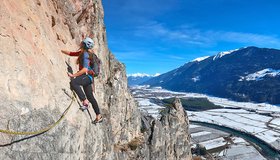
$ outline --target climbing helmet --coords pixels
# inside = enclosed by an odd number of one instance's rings
[[[84,43],[85,49],[89,49],[93,48],[94,43],[92,39],[88,37],[86,37],[82,42]]]

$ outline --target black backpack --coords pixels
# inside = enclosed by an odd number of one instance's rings
[[[100,73],[101,60],[93,53],[89,55],[91,56],[89,58],[90,62],[90,66],[92,69],[94,73],[94,77],[97,77]]]

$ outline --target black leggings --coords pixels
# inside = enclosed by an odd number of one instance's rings
[[[81,101],[83,101],[87,98],[90,102],[91,103],[96,114],[96,115],[100,114],[100,112],[96,99],[94,97],[92,92],[93,92],[91,84],[92,84],[91,79],[86,75],[81,75],[71,80],[70,84],[72,89],[75,91]],[[84,92],[82,90],[80,86],[84,86],[83,87]],[[85,94],[83,93],[85,92]],[[84,95],[86,94],[86,96]]]

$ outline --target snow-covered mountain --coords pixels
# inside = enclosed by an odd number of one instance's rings
[[[154,74],[156,75],[151,75],[143,73],[136,73],[134,74],[129,74],[127,75],[128,79],[128,85],[130,86],[139,85],[143,83],[152,78],[161,75],[158,73]]]
[[[204,60],[210,57],[211,56],[203,56],[205,57],[200,57],[193,60],[190,62],[199,62]]]
[[[214,56],[213,59],[214,60],[216,60],[223,57],[223,56],[228,55],[236,51],[241,50],[239,49],[235,49],[233,50],[221,52]],[[243,49],[244,49],[244,48],[243,47]]]
[[[160,86],[167,89],[175,91],[195,92],[208,94],[216,96],[230,98],[235,100],[246,101],[267,102],[275,104],[280,104],[280,50],[274,49],[251,47],[246,47],[238,49],[219,53],[216,55],[208,57],[199,58],[183,65],[178,68],[151,79],[144,83],[153,86]]]

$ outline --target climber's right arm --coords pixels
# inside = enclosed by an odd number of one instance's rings
[[[61,50],[62,53],[70,56],[79,56],[79,55],[81,52],[82,51],[72,52],[64,50]]]
[[[62,50],[61,51],[62,53],[68,55],[70,55],[70,51]]]

